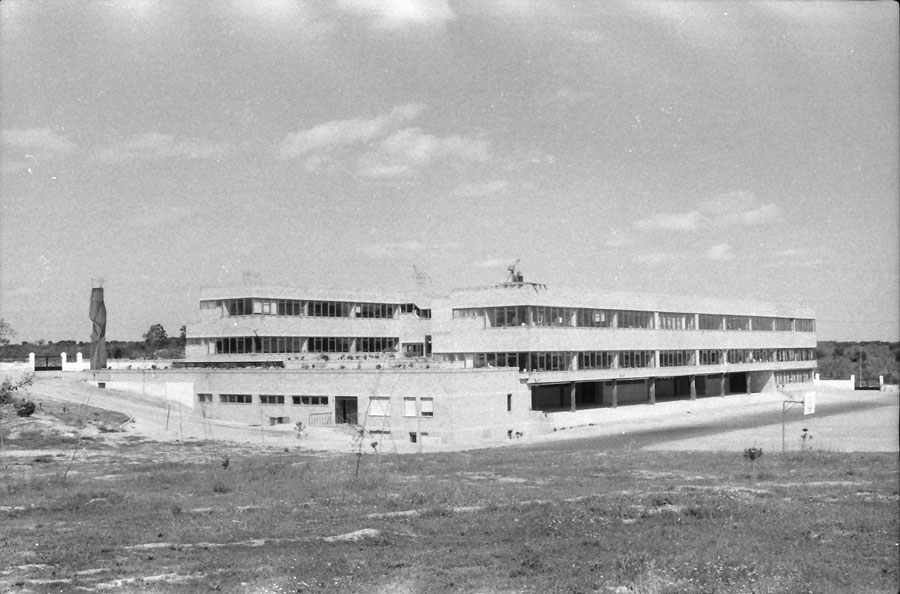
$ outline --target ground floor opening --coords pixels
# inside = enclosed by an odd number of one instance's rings
[[[338,396],[334,398],[335,406],[335,424],[357,424],[358,420],[358,406],[356,397]]]
[[[735,372],[720,374],[648,378],[638,379],[576,382],[531,385],[532,410],[548,412],[572,411],[603,407],[614,407],[633,404],[641,404],[737,394],[747,394],[753,391],[761,393],[770,380],[773,372]]]

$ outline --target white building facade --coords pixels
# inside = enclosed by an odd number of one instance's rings
[[[503,439],[546,430],[548,415],[629,404],[770,391],[780,384],[811,381],[816,365],[815,314],[809,308],[700,298],[558,290],[518,280],[491,287],[458,290],[437,298],[419,294],[248,286],[206,289],[200,295],[199,321],[187,326],[186,360],[175,370],[161,373],[161,380],[194,387],[188,400],[214,417],[232,420],[267,419],[271,423],[318,425],[355,424],[411,442]]]

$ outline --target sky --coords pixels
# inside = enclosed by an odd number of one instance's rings
[[[561,2],[554,0],[222,0],[216,2],[5,0],[0,4],[0,314],[23,340],[90,340],[89,290],[103,278],[110,340],[139,340],[152,324],[162,323],[171,335],[198,317],[199,288],[240,283],[247,273],[267,284],[415,290],[414,268],[427,273],[436,292],[502,282],[516,259],[526,280],[598,291],[656,293],[799,304],[815,309],[819,340],[897,340],[900,335],[900,125],[898,11],[896,2]]]

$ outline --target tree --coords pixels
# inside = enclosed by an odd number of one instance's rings
[[[162,324],[153,324],[143,337],[148,349],[152,351],[167,346],[168,338],[165,330]]]
[[[10,344],[11,339],[15,337],[16,333],[8,323],[4,319],[0,318],[0,346],[5,346]]]

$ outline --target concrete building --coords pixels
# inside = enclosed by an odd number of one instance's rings
[[[489,441],[548,431],[553,425],[550,416],[628,404],[771,391],[779,384],[813,381],[816,341],[814,312],[803,307],[698,298],[558,290],[513,276],[511,281],[492,287],[461,289],[437,298],[414,294],[251,286],[205,289],[200,296],[199,321],[187,326],[186,359],[175,370],[143,372],[140,387],[203,409],[209,416],[238,421],[314,425],[361,424],[371,433],[413,443]],[[138,388],[125,372],[108,372],[101,378],[110,387]]]

